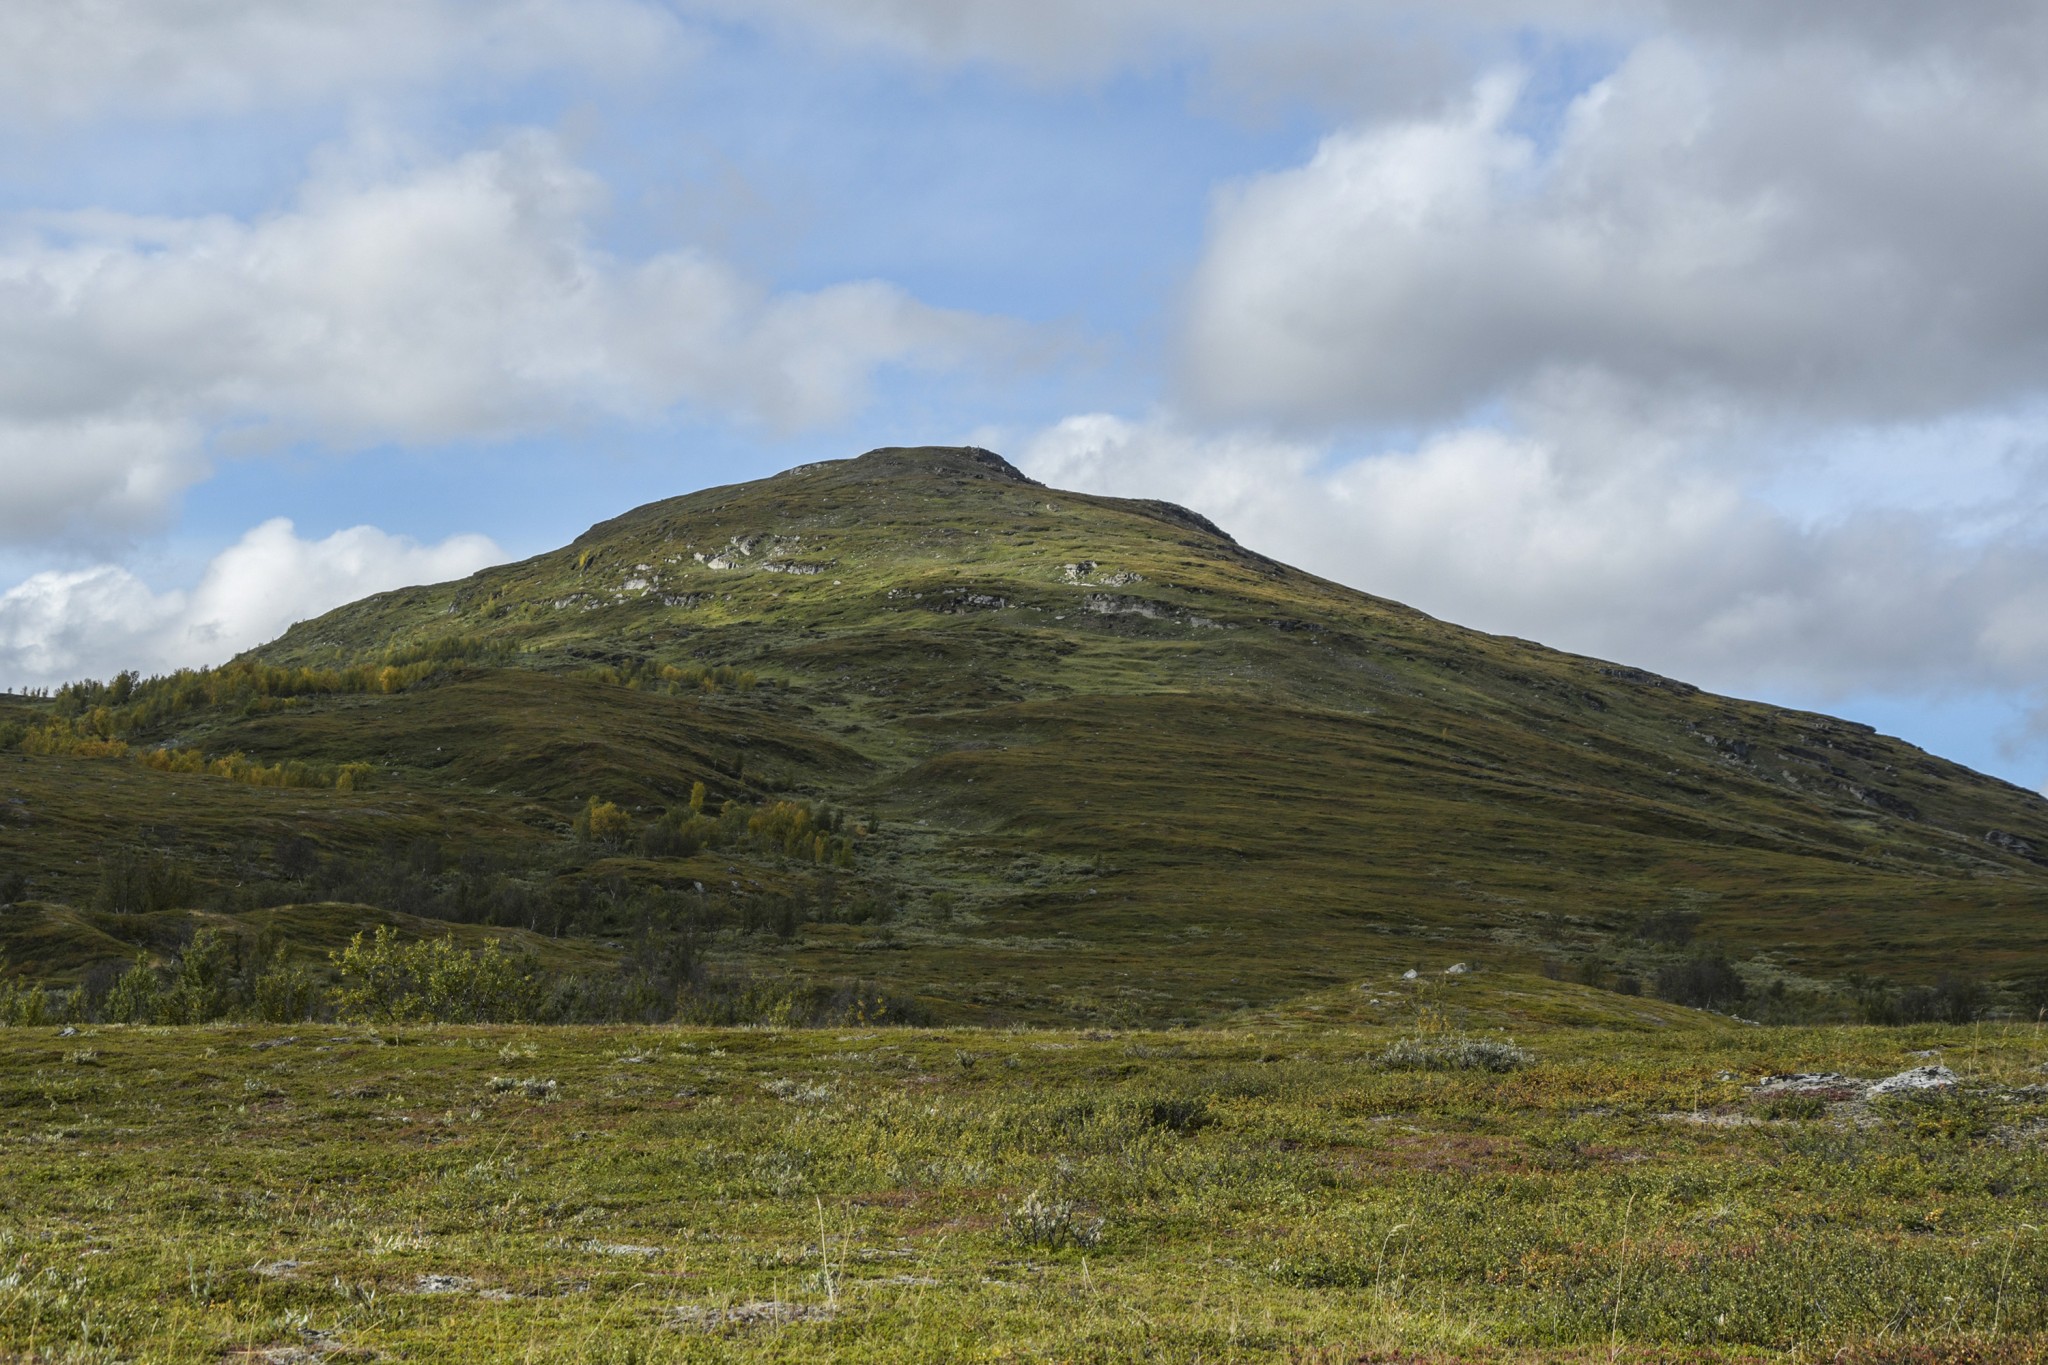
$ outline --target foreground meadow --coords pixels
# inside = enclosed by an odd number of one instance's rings
[[[2013,1361],[2048,1359],[2048,1039],[2039,1028],[1542,1030],[1477,1049],[1425,1028],[1260,1027],[1159,1033],[484,1027],[0,1028],[0,1358],[27,1361],[633,1361],[749,1359],[1492,1361],[1612,1360]],[[1871,1099],[1857,1082],[1939,1063],[1955,1071],[1957,1088]],[[1792,1072],[1842,1074],[1787,1088],[1758,1082]]]

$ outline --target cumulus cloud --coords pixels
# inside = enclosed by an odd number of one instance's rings
[[[0,8],[0,109],[33,116],[73,118],[113,111],[188,113],[244,112],[268,105],[321,99],[434,80],[519,76],[541,70],[573,68],[608,77],[638,72],[688,51],[691,42],[673,17],[659,5],[638,0],[295,0],[287,5],[260,0],[11,0]]]
[[[773,293],[702,252],[681,250],[625,261],[591,242],[603,187],[567,159],[555,139],[530,133],[450,161],[407,167],[371,156],[334,156],[288,211],[250,222],[230,218],[146,219],[95,212],[20,217],[0,248],[0,456],[11,494],[0,535],[24,536],[93,515],[143,516],[199,473],[201,434],[227,431],[241,444],[304,439],[336,445],[486,439],[570,425],[592,416],[656,417],[680,405],[786,430],[829,421],[859,405],[875,367],[893,363],[943,365],[994,353],[1010,334],[989,319],[927,307],[889,283],[859,280],[807,292]]]
[[[1661,394],[1728,401],[1758,415],[1827,420],[1917,417],[2040,390],[2048,361],[2048,262],[2035,243],[2048,214],[2048,103],[2035,86],[1983,87],[1939,61],[1876,64],[1819,46],[1734,65],[1669,39],[1654,39],[1570,105],[1554,148],[1513,129],[1519,87],[1511,76],[1490,77],[1454,112],[1333,133],[1305,165],[1249,180],[1219,199],[1206,254],[1190,283],[1185,338],[1187,395],[1210,408],[1320,421],[1439,419],[1562,372],[1593,371]]]
[[[1936,518],[1875,507],[1816,524],[1793,519],[1670,446],[1642,461],[1603,464],[1569,458],[1558,434],[1519,434],[1482,426],[1452,428],[1409,449],[1334,459],[1326,446],[1257,434],[1210,435],[1165,416],[1139,422],[1096,413],[1070,418],[1032,437],[1018,460],[1033,475],[1054,484],[1132,497],[1170,491],[1258,549],[1336,580],[1461,623],[1652,668],[1723,691],[1942,693],[1984,688],[2042,696],[2048,661],[2048,546],[2021,529],[1989,539],[1959,540]]]
[[[113,564],[39,573],[0,595],[0,684],[12,687],[51,685],[83,676],[107,677],[127,667],[148,673],[213,664],[277,636],[293,623],[375,592],[413,584],[457,579],[504,559],[496,544],[481,535],[459,535],[429,546],[364,525],[316,541],[298,537],[289,519],[264,521],[215,558],[192,590],[155,591],[129,570]]]

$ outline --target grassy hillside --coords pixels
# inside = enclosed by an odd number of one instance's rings
[[[1883,996],[1872,981],[1989,983],[1975,1006],[2027,1011],[2048,968],[2048,802],[1851,723],[1719,697],[1637,670],[1462,629],[1276,563],[1180,508],[1045,489],[984,451],[887,450],[637,508],[557,551],[453,583],[375,596],[300,625],[243,661],[245,687],[165,683],[0,705],[22,748],[0,754],[0,866],[26,882],[0,916],[56,918],[103,898],[104,860],[122,845],[157,850],[189,866],[197,900],[222,913],[334,899],[605,941],[631,932],[684,933],[720,969],[803,981],[864,980],[939,1019],[1162,1023],[1220,1019],[1411,967],[1551,973],[1614,991],[1647,987],[1719,944],[1738,961],[1744,1013],[1825,1016]],[[690,851],[656,835],[703,783],[706,817],[803,803],[845,855],[749,836]],[[296,788],[146,766],[140,756],[165,746],[305,780]],[[619,804],[632,831],[608,842],[577,837],[571,822],[592,796]],[[79,959],[9,954],[15,973],[80,975]],[[99,732],[131,747],[124,758],[84,755]],[[36,741],[54,717],[72,746]]]

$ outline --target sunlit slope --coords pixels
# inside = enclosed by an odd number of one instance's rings
[[[1683,905],[1742,949],[1782,948],[1788,966],[1825,973],[1856,965],[1932,970],[1964,950],[1987,970],[2042,960],[2048,809],[2038,797],[1846,722],[1717,697],[1647,673],[1466,630],[1272,562],[1184,510],[1039,487],[985,451],[888,450],[653,504],[597,526],[565,549],[446,585],[379,596],[299,626],[260,654],[277,663],[329,663],[442,636],[490,637],[532,668],[642,659],[742,667],[784,686],[759,713],[724,717],[743,728],[775,725],[774,780],[915,823],[895,871],[1017,927],[1236,926],[1252,935],[1217,952],[1319,956],[1318,943],[1414,939],[1532,954],[1595,944],[1645,911]],[[578,769],[577,782],[637,795],[673,791],[714,738],[683,754],[637,747]],[[500,751],[489,772],[497,784],[556,796],[558,758],[536,748],[531,772]]]

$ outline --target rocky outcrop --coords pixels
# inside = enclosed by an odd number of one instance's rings
[[[1985,842],[2008,853],[2037,862],[2042,861],[2034,845],[2030,842],[2016,835],[1997,829],[1992,829],[1987,831],[1983,837]]]
[[[1700,689],[1694,685],[1653,673],[1643,669],[1628,666],[1608,665],[1598,669],[1602,675],[1619,682],[1637,686],[1656,687],[1682,695],[1692,695],[1698,693]]]
[[[1935,1065],[1912,1068],[1871,1084],[1864,1090],[1864,1099],[1871,1099],[1895,1095],[1956,1090],[1960,1084],[1960,1078],[1948,1067]]]
[[[1181,611],[1168,605],[1145,599],[1109,593],[1090,593],[1083,598],[1083,609],[1091,613],[1105,615],[1131,615],[1193,627],[1215,629],[1221,624],[1209,618]]]

